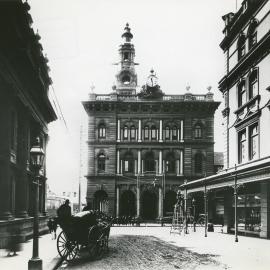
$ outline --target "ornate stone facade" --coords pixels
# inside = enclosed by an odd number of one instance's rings
[[[157,76],[152,69],[145,85],[137,92],[137,78],[134,59],[135,53],[134,45],[130,43],[133,36],[127,23],[123,37],[125,42],[120,47],[120,70],[116,76],[117,82],[112,92],[106,95],[90,94],[88,101],[82,103],[88,115],[88,176],[87,201],[91,203],[94,208],[102,210],[112,215],[140,216],[145,219],[151,219],[161,218],[165,215],[171,215],[176,198],[176,192],[179,186],[185,180],[191,181],[205,175],[213,175],[214,149],[214,113],[220,103],[213,100],[213,96],[209,88],[208,93],[200,95],[194,95],[188,90],[182,95],[165,95],[158,83]]]

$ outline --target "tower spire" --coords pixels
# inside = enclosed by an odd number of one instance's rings
[[[133,34],[129,31],[131,30],[129,26],[129,23],[126,23],[126,25],[124,29],[126,31],[122,34],[122,38],[125,38],[125,42],[129,43],[133,37]]]

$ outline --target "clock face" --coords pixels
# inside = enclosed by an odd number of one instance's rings
[[[157,85],[157,77],[154,75],[150,75],[147,80],[147,84],[149,87],[153,87]]]

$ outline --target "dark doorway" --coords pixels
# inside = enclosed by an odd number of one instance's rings
[[[93,205],[94,210],[98,210],[107,214],[109,210],[109,205],[108,196],[106,192],[102,190],[98,190],[100,191],[95,192],[94,196]]]
[[[165,196],[164,207],[164,214],[165,216],[169,216],[173,215],[174,207],[175,204],[177,200],[176,197],[176,192],[175,192],[171,190],[167,191],[169,192],[166,192]]]
[[[132,191],[128,190],[126,191],[124,191],[121,197],[120,204],[120,215],[125,216],[135,216],[136,212],[135,206],[136,204],[136,200],[135,195]]]
[[[142,218],[146,220],[154,220],[157,216],[157,198],[154,192],[146,191],[142,194]]]

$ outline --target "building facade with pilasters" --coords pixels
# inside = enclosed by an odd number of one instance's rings
[[[158,84],[157,77],[152,69],[144,86],[138,91],[134,60],[135,54],[134,46],[131,42],[133,37],[127,24],[123,35],[124,43],[120,45],[119,51],[120,55],[119,70],[116,75],[116,84],[113,88],[112,92],[106,95],[99,95],[92,92],[89,96],[89,100],[82,103],[88,115],[88,172],[87,201],[95,208],[114,216],[139,216],[146,220],[151,220],[172,214],[178,188],[185,180],[189,181],[199,178],[203,175],[213,175],[214,151],[214,113],[220,103],[213,101],[213,95],[208,88],[207,94],[193,95],[188,88],[182,95],[165,95]]]
[[[224,118],[224,170],[215,176],[211,176],[188,184],[182,187],[195,197],[199,193],[207,193],[209,220],[224,223],[227,232],[238,233],[265,238],[270,238],[270,146],[269,142],[270,128],[270,81],[269,77],[270,67],[270,56],[269,52],[270,42],[270,1],[260,0],[256,1],[245,0],[237,12],[226,14],[223,18],[225,24],[224,37],[220,45],[224,53],[225,59],[225,71],[224,76],[219,83],[219,87],[224,96],[223,109],[222,113]]]
[[[0,14],[0,33],[2,42],[0,46],[0,160],[0,248],[5,247],[9,234],[20,234],[22,241],[32,235],[34,199],[34,193],[33,174],[30,168],[30,150],[37,136],[39,136],[45,153],[48,140],[48,131],[47,124],[56,119],[56,115],[48,98],[48,88],[51,83],[48,71],[47,59],[43,56],[41,44],[39,42],[40,36],[34,32],[31,26],[32,20],[28,12],[30,8],[27,2],[17,1],[5,1],[1,3]],[[39,197],[40,227],[41,232],[47,230],[47,222],[45,202],[46,198],[46,163],[41,170],[41,177],[39,189]]]

